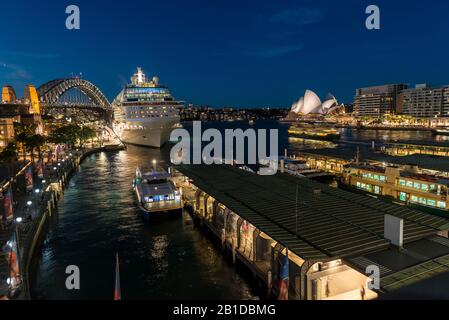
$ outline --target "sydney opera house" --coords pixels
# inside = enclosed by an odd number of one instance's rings
[[[301,99],[293,104],[288,117],[291,119],[306,117],[317,117],[329,115],[333,115],[338,114],[344,112],[344,105],[339,105],[335,97],[331,95],[323,102],[321,100],[314,92],[310,90],[306,90],[304,97],[301,97]]]

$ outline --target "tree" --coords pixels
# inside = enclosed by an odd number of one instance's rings
[[[76,143],[78,139],[79,132],[81,128],[80,127],[76,125],[71,124],[69,125],[63,126],[57,129],[50,134],[50,141],[56,144],[64,144],[71,148],[73,148]]]
[[[26,160],[26,156],[27,142],[29,138],[30,137],[34,135],[35,135],[37,126],[34,124],[28,125],[16,124],[14,129],[16,134],[16,141],[19,142],[21,147],[23,159],[24,163]]]
[[[89,127],[82,127],[80,131],[79,132],[79,138],[81,147],[83,146],[83,142],[87,141],[96,137],[96,131]]]
[[[0,163],[3,164],[7,165],[9,178],[10,180],[14,173],[15,164],[17,163],[17,147],[15,143],[9,143],[0,153]]]
[[[41,135],[37,134],[31,136],[26,139],[26,144],[31,155],[31,160],[33,164],[34,162],[34,150],[37,149],[38,151],[38,159],[42,158],[41,157],[41,151],[42,147],[46,142],[46,138]]]

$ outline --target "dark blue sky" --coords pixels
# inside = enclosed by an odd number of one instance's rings
[[[209,104],[215,106],[288,106],[302,95],[305,89],[312,89],[323,97],[330,91],[342,102],[351,102],[356,87],[397,82],[440,85],[449,84],[449,18],[449,2],[445,0],[407,1],[352,0],[336,1],[238,0],[92,1],[79,0],[63,1],[14,0],[2,2],[0,14],[0,84],[13,84],[20,96],[26,83],[38,85],[55,78],[68,77],[72,73],[82,72],[84,78],[93,82],[112,100],[132,74],[136,66],[142,66],[150,77],[156,73],[163,83],[169,86],[176,98],[197,104]],[[81,9],[81,30],[71,31],[65,29],[65,6],[76,3]],[[365,28],[365,7],[370,4],[377,4],[381,10],[381,31],[370,31]]]

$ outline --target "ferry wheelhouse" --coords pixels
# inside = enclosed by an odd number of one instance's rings
[[[139,208],[145,213],[149,215],[154,213],[173,212],[182,212],[183,206],[182,196],[180,191],[176,186],[172,179],[171,174],[159,167],[154,166],[150,167],[141,166],[136,169],[136,175],[133,182],[133,186],[137,199]]]
[[[410,165],[404,167],[390,166],[383,167],[364,164],[352,164],[345,167],[339,185],[344,188],[351,188],[366,193],[390,199],[396,202],[418,207],[419,209],[447,217],[449,214],[449,203],[448,198],[449,182],[449,178],[421,173],[416,166]]]

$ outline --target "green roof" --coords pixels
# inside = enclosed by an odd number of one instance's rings
[[[384,214],[390,214],[404,219],[404,243],[424,238],[441,230],[449,229],[448,220],[410,209],[406,207],[382,202],[373,198],[336,189],[307,179],[294,177],[284,174],[278,174],[274,176],[261,176],[227,165],[182,165],[174,168],[192,179],[192,183],[268,235],[304,259],[309,260],[354,256],[388,248],[390,244],[383,236],[384,228]],[[298,198],[295,197],[298,189]]]
[[[436,276],[443,273],[449,272],[449,255],[445,255],[445,256],[435,259],[428,261],[422,263],[400,271],[390,275],[381,278],[381,287],[384,291],[389,292],[423,281]]]

